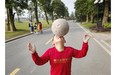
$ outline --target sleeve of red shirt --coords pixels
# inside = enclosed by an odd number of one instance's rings
[[[34,52],[32,55],[32,58],[35,63],[35,64],[40,65],[42,65],[48,62],[49,58],[49,52],[47,50],[40,58],[37,53],[38,52]]]
[[[86,43],[83,42],[83,44],[81,50],[73,49],[73,57],[77,58],[81,58],[86,56],[88,49],[88,42]]]

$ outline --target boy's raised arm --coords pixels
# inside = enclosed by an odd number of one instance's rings
[[[40,65],[42,65],[46,63],[46,61],[47,63],[49,59],[49,55],[47,51],[40,57],[39,56],[36,51],[36,47],[33,43],[33,47],[31,43],[28,43],[27,47],[29,51],[32,55],[32,58],[35,63],[35,64]]]
[[[88,51],[88,42],[90,38],[90,35],[88,34],[86,34],[83,39],[83,42],[81,50],[73,49],[73,57],[78,58],[80,58],[85,57]]]
[[[90,34],[86,34],[83,38],[83,42],[86,43],[88,42],[91,37]]]
[[[28,43],[27,46],[28,49],[31,54],[34,54],[32,53],[36,52],[36,47],[33,43],[33,47],[31,43]]]

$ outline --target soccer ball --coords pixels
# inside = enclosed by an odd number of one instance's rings
[[[67,34],[69,30],[69,26],[68,22],[64,19],[56,19],[52,24],[52,31],[55,35],[62,36],[66,35]]]

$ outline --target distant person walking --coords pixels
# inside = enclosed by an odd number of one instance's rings
[[[30,33],[33,33],[34,30],[32,21],[31,19],[29,23]]]
[[[35,22],[34,27],[34,31],[36,34],[37,30],[37,24]]]
[[[42,28],[42,23],[40,21],[38,24],[41,35],[43,33]]]
[[[37,35],[40,29],[39,28],[39,27],[38,23],[35,25],[37,25],[36,28],[36,33]]]
[[[40,30],[41,35],[43,33],[42,28],[42,23],[40,22],[38,22],[36,31],[37,35]]]

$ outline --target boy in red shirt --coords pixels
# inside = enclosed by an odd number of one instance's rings
[[[65,41],[66,42],[63,36],[56,36],[56,34],[53,38],[52,43],[54,46],[55,47],[50,48],[41,56],[40,56],[37,54],[35,45],[33,46],[32,47],[31,43],[27,44],[29,45],[27,46],[32,55],[32,58],[35,63],[35,64],[40,65],[42,65],[48,62],[49,60],[50,62],[51,67],[50,71],[50,75],[71,75],[71,67],[72,57],[79,58],[85,57],[87,53],[88,49],[88,41],[90,38],[90,34],[89,36],[88,34],[84,36],[83,42],[81,50],[78,50],[71,47],[64,46]]]

